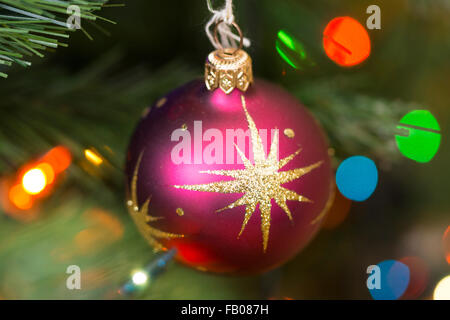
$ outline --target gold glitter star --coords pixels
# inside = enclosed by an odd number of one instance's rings
[[[139,157],[134,171],[131,183],[131,192],[129,192],[131,198],[129,198],[127,202],[128,210],[138,228],[138,229],[148,242],[156,251],[165,250],[167,249],[156,239],[168,239],[182,237],[185,235],[183,235],[168,233],[155,228],[151,227],[149,223],[162,219],[161,217],[156,217],[148,215],[148,209],[151,199],[151,197],[148,198],[140,209],[138,206],[137,193],[137,177],[139,169],[143,154],[143,151]]]
[[[266,159],[261,137],[255,124],[246,107],[246,102],[244,96],[241,96],[242,104],[249,126],[254,157],[254,165],[235,144],[235,147],[241,158],[246,169],[238,170],[226,170],[202,171],[199,173],[204,173],[231,177],[236,180],[214,182],[209,184],[173,186],[177,188],[195,191],[225,193],[245,193],[242,197],[224,208],[217,210],[219,212],[239,206],[246,206],[244,220],[240,231],[238,237],[242,234],[250,218],[255,211],[258,204],[261,215],[261,227],[263,238],[263,250],[266,251],[268,243],[271,218],[271,200],[274,199],[276,204],[283,210],[292,222],[292,216],[286,201],[289,200],[303,202],[313,202],[305,197],[283,187],[281,185],[295,180],[308,173],[321,165],[323,161],[317,162],[309,166],[286,171],[279,171],[298,155],[301,151],[301,148],[287,157],[278,161],[277,156],[278,145],[279,141],[278,130],[275,133],[270,149],[269,154]]]

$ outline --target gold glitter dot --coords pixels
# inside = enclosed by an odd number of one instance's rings
[[[289,138],[293,138],[295,136],[295,132],[291,129],[290,128],[286,128],[284,131],[284,135]]]
[[[129,207],[133,206],[133,201],[129,200],[128,199],[127,204]]]
[[[208,270],[206,268],[201,266],[197,266],[196,269],[203,272],[206,272]]]
[[[329,148],[328,151],[328,155],[330,156],[334,156],[335,154],[335,149],[333,148]]]
[[[145,108],[142,112],[142,114],[141,114],[144,119],[146,116],[147,116],[151,109],[152,108],[149,107]]]
[[[183,216],[184,214],[184,210],[182,208],[178,208],[177,207],[176,212],[178,216]]]
[[[157,101],[156,106],[157,108],[161,108],[167,101],[167,98],[164,97],[162,98],[161,99]]]
[[[181,127],[181,129],[185,131],[186,129],[187,131],[187,127],[188,128],[186,124],[183,124]]]

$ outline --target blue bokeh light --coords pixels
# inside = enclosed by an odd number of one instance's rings
[[[408,266],[398,261],[392,260],[386,260],[376,265],[380,268],[381,286],[382,287],[378,288],[368,289],[373,299],[378,300],[396,300],[400,298],[404,293],[408,287],[410,279],[410,271]]]
[[[343,161],[338,168],[336,175],[336,183],[338,188],[342,195],[351,200],[356,201],[363,201],[369,198],[375,190],[378,182],[378,171],[374,162],[369,158],[362,156],[353,156]]]

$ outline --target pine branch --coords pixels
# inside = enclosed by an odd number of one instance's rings
[[[23,163],[58,144],[69,146],[75,157],[75,165],[71,167],[74,187],[88,193],[101,185],[108,186],[114,193],[123,188],[123,176],[122,169],[125,149],[136,122],[145,108],[159,97],[196,76],[192,69],[180,63],[173,63],[150,73],[141,66],[117,73],[113,71],[113,66],[120,64],[121,53],[112,51],[76,74],[69,74],[61,68],[38,67],[26,72],[27,76],[18,76],[4,84],[0,89],[3,98],[0,105],[4,115],[0,120],[0,172],[13,172]],[[395,146],[394,133],[398,119],[412,106],[401,102],[371,97],[358,92],[358,86],[365,81],[349,76],[340,76],[309,81],[289,88],[315,115],[327,132],[338,159],[355,154],[363,154],[391,165],[398,157],[398,151]],[[85,149],[92,147],[100,151],[110,164],[100,176],[93,176],[82,167]],[[48,81],[42,82],[42,77]]]
[[[112,50],[75,74],[70,74],[63,68],[49,68],[45,65],[36,67],[29,71],[21,71],[17,73],[27,73],[27,76],[17,76],[1,86],[0,93],[4,98],[0,102],[0,108],[4,117],[0,117],[0,172],[7,173],[13,172],[21,165],[56,145],[63,144],[70,148],[74,157],[74,164],[71,168],[71,181],[76,188],[89,192],[105,185],[116,192],[123,188],[123,170],[124,152],[133,129],[143,110],[159,97],[196,76],[190,69],[181,63],[175,62],[151,72],[141,65],[126,71],[114,72],[112,68],[120,62],[122,53]],[[94,176],[83,167],[84,149],[94,147],[106,158],[108,165],[103,167],[100,173]],[[172,77],[176,72],[178,77]],[[45,83],[39,79],[46,79]]]
[[[291,91],[310,109],[328,134],[330,145],[334,149],[335,160],[342,160],[346,157],[359,154],[369,156],[380,161],[384,168],[388,168],[401,158],[395,143],[396,128],[399,120],[409,111],[419,108],[417,104],[404,102],[399,100],[391,101],[381,97],[375,97],[361,93],[357,87],[363,85],[365,81],[364,76],[348,76],[340,76],[328,77],[292,87]]]
[[[85,21],[94,22],[99,19],[114,23],[112,21],[99,17],[94,13],[105,6],[109,0],[0,0],[0,65],[9,66],[15,63],[25,67],[30,66],[31,62],[28,59],[32,56],[44,57],[43,51],[50,48],[55,49],[59,47],[65,47],[68,45],[64,41],[70,37],[68,33],[77,30],[69,25],[68,20],[72,13],[68,13],[68,7],[75,4],[80,11],[79,17]],[[80,28],[91,40],[92,38],[82,26],[80,19]],[[0,71],[0,77],[7,78],[8,74]]]

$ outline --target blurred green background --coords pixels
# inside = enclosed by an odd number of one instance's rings
[[[348,203],[345,199],[334,209],[342,220],[326,227],[309,246],[283,267],[268,274],[249,277],[221,276],[199,272],[174,263],[135,298],[158,299],[371,299],[366,284],[368,266],[389,259],[412,257],[420,270],[414,293],[409,298],[430,299],[438,281],[450,273],[443,236],[450,223],[449,180],[450,147],[448,143],[450,51],[450,0],[370,0],[242,0],[235,2],[237,21],[253,45],[247,50],[254,60],[254,73],[284,86],[305,103],[325,126],[336,156],[335,164],[349,156],[359,154],[373,157],[381,171],[378,188],[370,199],[362,203],[352,203],[349,213],[344,217]],[[33,65],[27,69],[16,65],[8,70],[9,78],[0,81],[0,177],[9,177],[25,164],[59,144],[67,146],[73,154],[73,162],[53,193],[27,212],[11,212],[4,206],[0,215],[0,299],[91,299],[120,298],[116,292],[129,279],[132,271],[143,266],[156,257],[136,229],[128,215],[124,203],[125,190],[122,170],[128,140],[144,108],[169,91],[193,78],[202,76],[205,57],[212,49],[203,28],[210,16],[205,1],[150,1],[123,1],[126,7],[104,8],[99,14],[118,24],[98,23],[111,34],[107,36],[92,27],[85,27],[95,39],[90,42],[82,32],[72,34],[67,47],[48,53],[44,59],[32,58]],[[322,33],[328,22],[337,16],[351,16],[365,25],[367,6],[377,4],[381,9],[381,30],[369,30],[373,50],[367,61],[354,68],[341,68],[328,59],[322,48]],[[401,156],[395,145],[395,126],[404,114],[415,109],[429,109],[441,125],[442,141],[439,152],[430,163],[419,164]],[[279,57],[275,47],[278,30],[285,30],[301,42],[315,66],[295,70]],[[67,265],[80,265],[82,272],[82,290],[66,290]],[[95,166],[85,160],[84,151],[90,147],[105,159],[103,165]],[[215,7],[222,7],[223,1],[212,1]]]

